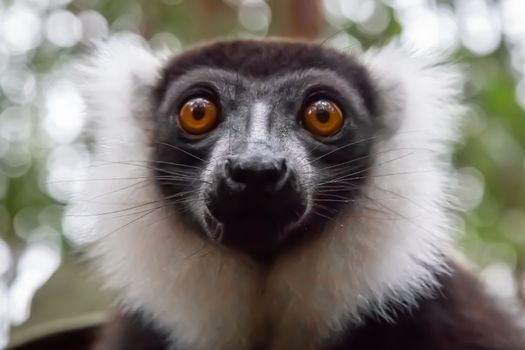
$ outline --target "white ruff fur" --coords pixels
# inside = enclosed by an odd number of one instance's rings
[[[168,333],[179,346],[199,350],[249,349],[260,340],[268,338],[268,325],[272,325],[270,349],[309,349],[367,313],[376,313],[387,318],[392,314],[385,304],[414,305],[416,297],[430,293],[437,283],[430,271],[445,268],[442,253],[447,249],[451,232],[446,208],[448,204],[450,146],[461,110],[457,99],[460,80],[453,69],[422,62],[393,45],[366,53],[361,60],[370,71],[374,84],[378,86],[385,112],[383,116],[392,132],[387,132],[376,140],[375,163],[361,205],[345,218],[330,232],[324,232],[314,241],[290,252],[275,263],[271,271],[263,271],[247,259],[202,240],[199,236],[180,224],[174,212],[163,208],[147,167],[151,149],[151,125],[148,121],[149,106],[144,98],[160,76],[163,62],[136,41],[120,38],[101,45],[97,51],[83,66],[82,88],[87,100],[87,113],[94,128],[96,142],[91,166],[87,170],[85,186],[70,204],[68,219],[95,240],[89,251],[109,287],[116,291],[120,303],[130,310],[140,310]]]

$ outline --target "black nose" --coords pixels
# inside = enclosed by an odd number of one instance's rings
[[[225,171],[226,175],[234,186],[241,190],[251,191],[255,190],[259,191],[276,192],[282,189],[289,178],[289,173],[286,161],[284,158],[265,155],[243,156],[230,157],[226,160],[225,167]]]

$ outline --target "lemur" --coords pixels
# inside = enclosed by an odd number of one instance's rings
[[[211,42],[168,58],[159,57],[138,39],[116,37],[103,44],[79,65],[80,87],[85,98],[92,153],[83,188],[74,197],[67,213],[74,226],[93,241],[86,251],[116,299],[119,314],[100,336],[94,349],[258,350],[461,349],[525,349],[521,329],[484,292],[478,280],[450,258],[454,216],[454,173],[450,160],[464,108],[461,100],[462,78],[456,66],[438,63],[431,57],[413,54],[395,42],[357,54],[339,51],[318,43],[281,40],[240,40]]]

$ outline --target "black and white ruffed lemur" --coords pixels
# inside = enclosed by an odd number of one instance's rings
[[[484,292],[479,282],[450,259],[451,208],[454,179],[450,158],[463,108],[460,102],[462,76],[452,66],[436,64],[430,58],[410,54],[395,43],[356,56],[313,43],[274,40],[214,42],[168,58],[159,58],[137,38],[116,37],[103,44],[80,65],[81,89],[86,101],[87,129],[93,141],[91,164],[87,169],[84,186],[71,202],[67,224],[92,241],[87,252],[118,301],[119,315],[101,334],[93,349],[114,350],[174,349],[179,350],[368,350],[380,349],[427,350],[525,350],[521,329]]]

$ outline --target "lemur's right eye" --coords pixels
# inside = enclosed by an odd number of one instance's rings
[[[198,135],[208,132],[216,126],[218,121],[218,109],[215,103],[203,97],[197,97],[191,99],[184,103],[179,112],[179,121],[181,128],[189,134]]]

